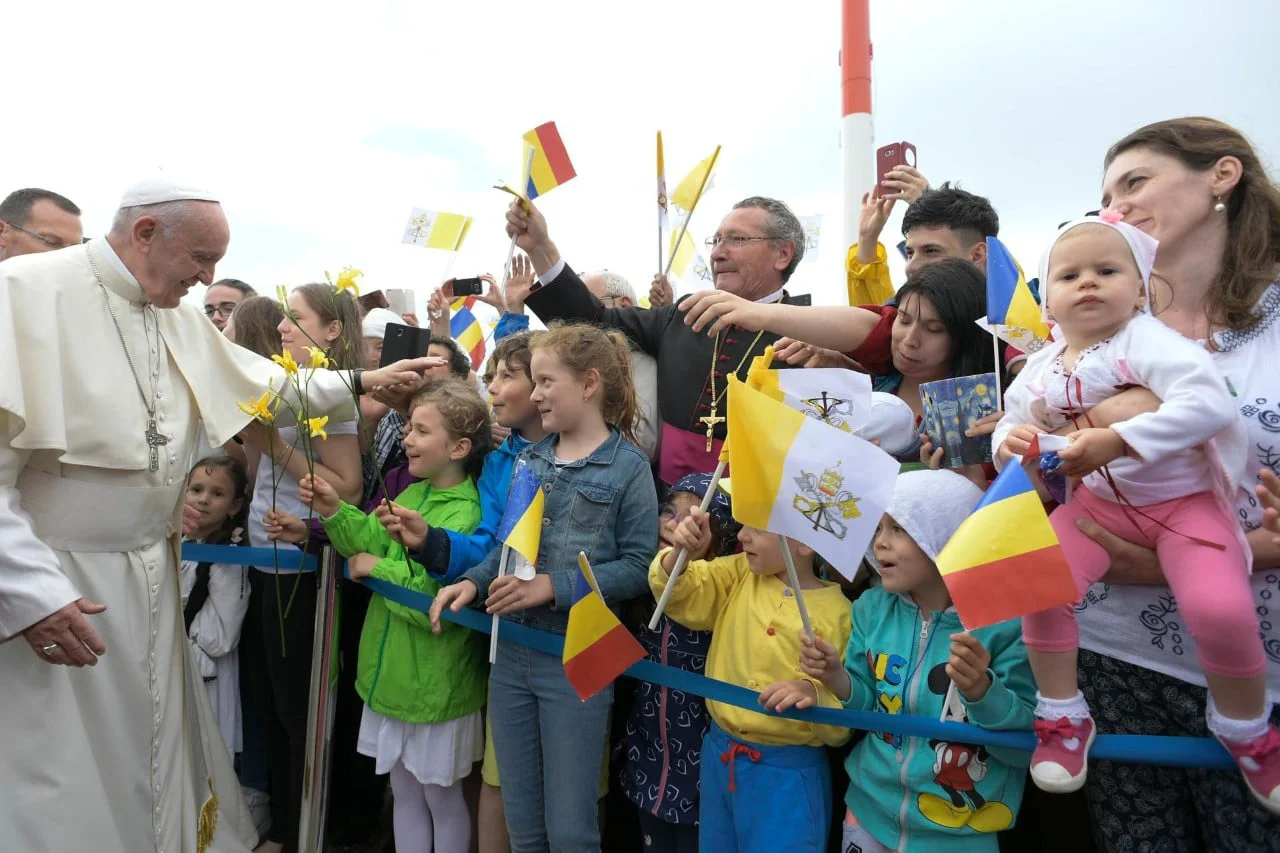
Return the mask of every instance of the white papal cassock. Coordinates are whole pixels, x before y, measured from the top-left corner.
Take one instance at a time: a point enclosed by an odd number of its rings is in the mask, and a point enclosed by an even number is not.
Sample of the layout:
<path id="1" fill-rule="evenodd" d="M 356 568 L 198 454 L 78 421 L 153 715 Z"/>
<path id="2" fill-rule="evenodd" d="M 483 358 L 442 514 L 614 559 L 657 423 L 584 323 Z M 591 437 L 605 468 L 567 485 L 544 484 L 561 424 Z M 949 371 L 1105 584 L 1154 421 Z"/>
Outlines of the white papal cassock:
<path id="1" fill-rule="evenodd" d="M 226 341 L 193 305 L 163 311 L 146 307 L 143 292 L 104 239 L 52 253 L 19 257 L 0 264 L 0 641 L 0 680 L 0 851 L 63 853 L 76 850 L 181 853 L 244 851 L 255 844 L 255 832 L 184 636 L 177 555 L 184 483 L 201 421 L 215 446 L 227 441 L 249 421 L 235 403 L 257 398 L 271 379 L 280 388 L 284 374 L 273 364 Z M 39 661 L 19 632 L 81 596 L 108 605 L 105 614 L 88 617 L 109 649 L 95 668 L 68 668 Z M 107 307 L 110 299 L 148 398 L 154 389 L 158 430 L 170 438 L 153 473 L 144 436 L 146 412 Z M 336 373 L 320 370 L 308 388 L 312 411 L 348 420 L 355 416 L 351 397 Z M 206 829 L 216 815 L 211 841 Z"/>

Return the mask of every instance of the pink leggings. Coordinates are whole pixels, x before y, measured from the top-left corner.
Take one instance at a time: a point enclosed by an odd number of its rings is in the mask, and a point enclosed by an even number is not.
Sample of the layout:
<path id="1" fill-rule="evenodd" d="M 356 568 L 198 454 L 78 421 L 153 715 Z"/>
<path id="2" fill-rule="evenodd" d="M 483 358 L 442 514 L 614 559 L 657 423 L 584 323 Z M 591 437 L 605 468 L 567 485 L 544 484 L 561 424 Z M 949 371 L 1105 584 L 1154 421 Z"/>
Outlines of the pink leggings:
<path id="1" fill-rule="evenodd" d="M 1073 492 L 1071 502 L 1056 509 L 1049 518 L 1070 564 L 1080 598 L 1110 567 L 1109 553 L 1077 528 L 1076 521 L 1086 516 L 1117 536 L 1155 550 L 1188 632 L 1195 638 L 1202 670 L 1226 677 L 1247 678 L 1263 674 L 1266 665 L 1249 581 L 1234 522 L 1211 493 L 1205 492 L 1141 507 L 1142 512 L 1184 535 L 1179 535 L 1080 486 Z M 1079 647 L 1074 605 L 1065 605 L 1023 617 L 1023 633 L 1025 645 L 1037 651 L 1066 652 Z M 1223 551 L 1191 541 L 1188 536 L 1226 545 Z"/>

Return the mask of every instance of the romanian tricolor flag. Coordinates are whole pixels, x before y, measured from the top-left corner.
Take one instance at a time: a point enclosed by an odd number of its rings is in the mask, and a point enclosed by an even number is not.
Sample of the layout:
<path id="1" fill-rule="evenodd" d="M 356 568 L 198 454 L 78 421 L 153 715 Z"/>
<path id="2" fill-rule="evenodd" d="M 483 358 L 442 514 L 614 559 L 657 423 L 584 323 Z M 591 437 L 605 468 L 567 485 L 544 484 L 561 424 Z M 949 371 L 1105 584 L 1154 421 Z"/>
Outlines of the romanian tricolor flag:
<path id="1" fill-rule="evenodd" d="M 935 561 L 966 629 L 978 628 L 1076 601 L 1079 597 L 1068 563 L 1041 501 L 1024 469 L 1014 461 L 1002 471 L 969 517 L 961 525 Z"/>
<path id="2" fill-rule="evenodd" d="M 537 564 L 543 518 L 544 500 L 540 480 L 522 459 L 517 465 L 513 474 L 506 505 L 497 534 L 498 540 L 520 554 L 531 564 Z"/>
<path id="3" fill-rule="evenodd" d="M 484 332 L 478 320 L 471 310 L 475 303 L 475 297 L 454 299 L 451 305 L 450 333 L 452 338 L 460 344 L 464 350 L 469 353 L 473 369 L 478 369 L 484 360 L 485 352 Z"/>
<path id="4" fill-rule="evenodd" d="M 554 122 L 547 122 L 525 134 L 523 138 L 526 144 L 525 163 L 528 170 L 524 187 L 526 199 L 532 200 L 576 176 L 575 171 Z M 529 154 L 530 150 L 533 156 L 530 163 Z"/>
<path id="5" fill-rule="evenodd" d="M 987 291 L 987 320 L 993 326 L 1002 326 L 1025 329 L 1040 340 L 1048 340 L 1050 333 L 1041 309 L 1027 284 L 1023 271 L 1003 243 L 994 237 L 986 237 L 987 261 L 986 269 Z"/>
<path id="6" fill-rule="evenodd" d="M 610 684 L 630 666 L 645 657 L 643 648 L 607 606 L 601 594 L 585 554 L 580 552 L 578 558 L 579 570 L 575 578 L 562 657 L 566 676 L 581 699 L 585 701 Z"/>

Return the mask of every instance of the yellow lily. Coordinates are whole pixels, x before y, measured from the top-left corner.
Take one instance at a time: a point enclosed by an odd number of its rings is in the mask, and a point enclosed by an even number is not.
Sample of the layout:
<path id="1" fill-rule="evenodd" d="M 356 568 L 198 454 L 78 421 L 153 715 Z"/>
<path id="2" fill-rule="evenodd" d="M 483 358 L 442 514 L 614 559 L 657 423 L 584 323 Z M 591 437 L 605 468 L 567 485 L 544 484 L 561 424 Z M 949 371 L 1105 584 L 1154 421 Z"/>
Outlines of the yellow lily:
<path id="1" fill-rule="evenodd" d="M 349 267 L 344 267 L 337 277 L 336 281 L 330 280 L 338 293 L 350 288 L 353 292 L 353 296 L 358 297 L 359 293 L 358 279 L 363 276 L 363 271 Z M 329 278 L 329 274 L 326 271 L 326 277 Z"/>
<path id="2" fill-rule="evenodd" d="M 267 391 L 257 401 L 236 403 L 239 409 L 264 424 L 269 425 L 274 422 L 274 415 L 270 407 L 271 392 Z"/>
<path id="3" fill-rule="evenodd" d="M 299 367 L 290 351 L 285 350 L 282 355 L 273 355 L 272 360 L 284 368 L 288 376 L 298 375 Z"/>
<path id="4" fill-rule="evenodd" d="M 308 433 L 312 438 L 318 438 L 322 440 L 327 440 L 327 434 L 324 428 L 328 420 L 328 415 L 315 418 L 310 418 L 305 422 L 307 427 Z"/>
<path id="5" fill-rule="evenodd" d="M 324 350 L 314 347 L 305 347 L 310 357 L 308 366 L 312 369 L 316 369 L 327 368 L 331 366 L 331 361 L 327 356 Z"/>

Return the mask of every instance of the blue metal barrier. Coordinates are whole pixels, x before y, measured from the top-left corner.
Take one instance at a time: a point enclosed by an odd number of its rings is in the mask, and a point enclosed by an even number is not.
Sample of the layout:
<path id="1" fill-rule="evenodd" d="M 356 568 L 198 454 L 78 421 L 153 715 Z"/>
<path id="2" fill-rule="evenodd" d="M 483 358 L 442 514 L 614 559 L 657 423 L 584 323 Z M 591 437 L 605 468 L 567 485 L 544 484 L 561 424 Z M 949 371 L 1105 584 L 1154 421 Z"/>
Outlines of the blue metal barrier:
<path id="1" fill-rule="evenodd" d="M 779 716 L 866 731 L 1031 751 L 1035 744 L 1034 734 L 1027 731 L 993 731 L 966 724 L 939 721 L 921 717 L 827 708 L 784 711 Z M 1099 734 L 1090 752 L 1091 759 L 1200 769 L 1235 770 L 1235 764 L 1221 744 L 1211 738 Z M 746 688 L 643 659 L 626 670 L 629 677 L 769 715 L 758 703 L 758 694 Z M 182 548 L 183 559 L 272 568 L 278 563 L 275 549 L 187 544 Z M 562 652 L 564 637 L 502 620 L 501 639 L 559 657 Z M 422 612 L 429 611 L 434 597 L 372 578 L 362 582 L 373 591 L 394 602 Z M 460 613 L 444 612 L 443 618 L 481 633 L 491 633 L 491 616 L 466 607 Z M 292 549 L 280 548 L 278 564 L 281 570 L 315 571 L 317 558 Z"/>

